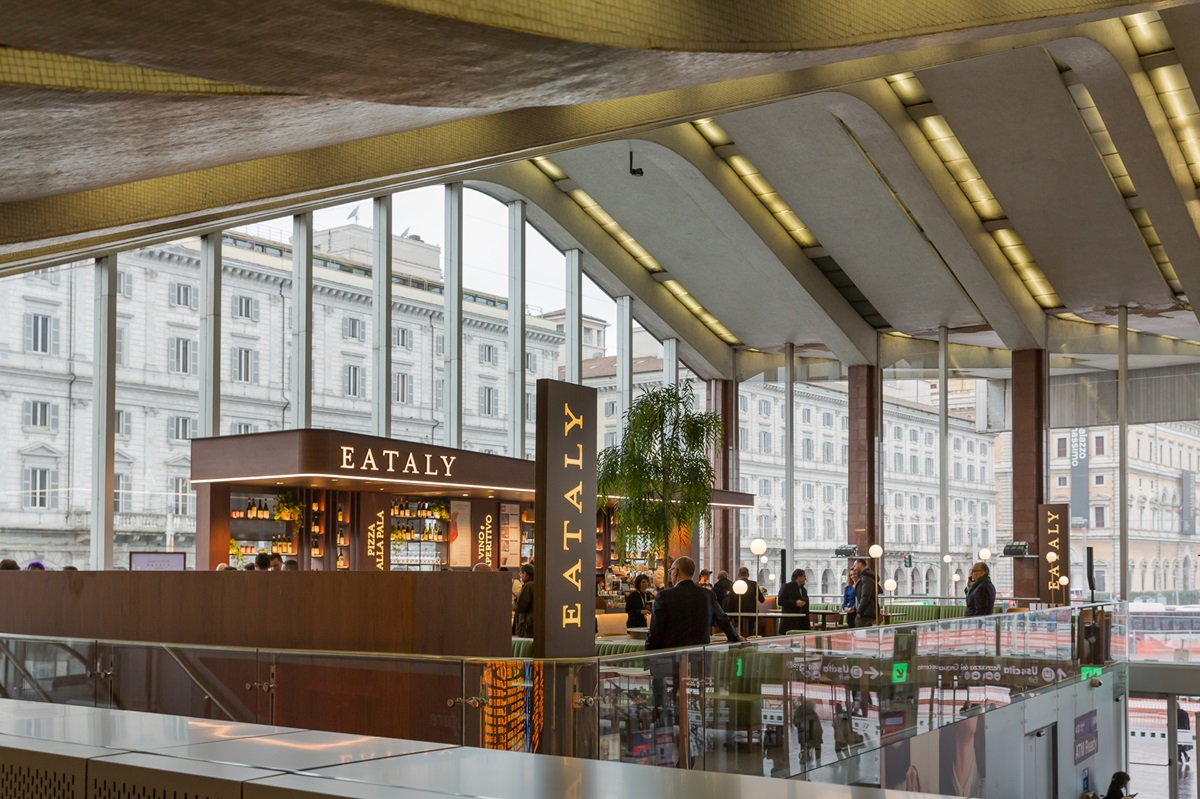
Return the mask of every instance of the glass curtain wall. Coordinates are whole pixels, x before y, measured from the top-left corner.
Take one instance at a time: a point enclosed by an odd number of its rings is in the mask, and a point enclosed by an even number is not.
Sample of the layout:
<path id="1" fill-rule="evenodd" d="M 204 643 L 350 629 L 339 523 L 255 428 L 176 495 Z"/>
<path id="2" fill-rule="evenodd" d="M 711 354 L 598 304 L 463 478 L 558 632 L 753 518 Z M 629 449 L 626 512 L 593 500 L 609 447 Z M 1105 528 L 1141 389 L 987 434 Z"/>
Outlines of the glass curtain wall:
<path id="1" fill-rule="evenodd" d="M 194 565 L 195 495 L 190 485 L 191 463 L 191 439 L 199 435 L 202 301 L 201 239 L 193 237 L 123 252 L 118 255 L 116 385 L 115 389 L 114 568 L 128 568 L 130 551 L 186 551 L 188 564 Z"/>
<path id="2" fill-rule="evenodd" d="M 785 437 L 784 410 L 786 399 L 783 369 L 772 369 L 744 380 L 738 386 L 738 441 L 740 462 L 738 490 L 753 494 L 755 498 L 754 508 L 741 512 L 743 522 L 736 564 L 729 564 L 730 577 L 737 579 L 733 571 L 743 566 L 749 569 L 750 577 L 772 596 L 779 590 L 778 578 L 787 544 L 784 538 L 786 517 L 783 486 Z M 764 539 L 767 547 L 766 554 L 757 557 L 750 550 L 751 542 L 758 538 Z"/>
<path id="3" fill-rule="evenodd" d="M 811 601 L 839 602 L 847 575 L 847 560 L 833 557 L 836 547 L 847 543 L 849 525 L 848 514 L 849 413 L 848 386 L 839 361 L 802 357 L 797 359 L 795 392 L 793 398 L 795 426 L 795 488 L 797 562 L 780 581 L 787 579 L 792 568 L 798 567 L 806 570 L 807 587 Z"/>
<path id="4" fill-rule="evenodd" d="M 0 470 L 0 534 L 3 538 L 0 557 L 15 559 L 22 569 L 35 560 L 49 568 L 88 567 L 91 524 L 92 420 L 91 382 L 93 351 L 94 262 L 88 260 L 0 280 L 0 366 L 5 388 L 0 394 L 0 432 L 6 445 Z"/>
<path id="5" fill-rule="evenodd" d="M 536 357 L 536 370 L 527 370 L 526 401 L 526 456 L 533 460 L 536 413 L 536 378 L 564 379 L 563 367 L 566 361 L 566 259 L 564 253 L 532 225 L 526 224 L 526 329 L 527 351 Z M 583 353 L 586 360 L 588 351 L 585 344 Z"/>
<path id="6" fill-rule="evenodd" d="M 597 447 L 598 451 L 615 444 L 623 421 L 619 416 L 616 377 L 616 346 L 615 327 L 617 310 L 615 301 L 589 278 L 585 275 L 582 282 L 582 323 L 583 333 L 582 350 L 584 383 L 597 389 L 597 418 L 601 421 L 597 428 Z"/>
<path id="7" fill-rule="evenodd" d="M 886 358 L 883 374 L 883 424 L 880 438 L 882 529 L 886 563 L 880 580 L 895 579 L 893 595 L 935 597 L 939 594 L 939 576 L 943 559 L 940 540 L 940 401 L 938 342 L 886 336 L 880 342 Z M 962 563 L 972 557 L 967 530 L 967 501 L 959 498 L 951 503 L 951 551 L 955 559 L 951 571 L 967 572 Z M 959 453 L 965 449 L 963 439 L 970 438 L 969 447 L 974 455 L 978 441 L 967 435 L 970 429 L 963 417 L 967 406 L 973 411 L 972 399 L 955 392 L 950 401 L 952 438 Z M 971 513 L 978 512 L 972 502 Z"/>

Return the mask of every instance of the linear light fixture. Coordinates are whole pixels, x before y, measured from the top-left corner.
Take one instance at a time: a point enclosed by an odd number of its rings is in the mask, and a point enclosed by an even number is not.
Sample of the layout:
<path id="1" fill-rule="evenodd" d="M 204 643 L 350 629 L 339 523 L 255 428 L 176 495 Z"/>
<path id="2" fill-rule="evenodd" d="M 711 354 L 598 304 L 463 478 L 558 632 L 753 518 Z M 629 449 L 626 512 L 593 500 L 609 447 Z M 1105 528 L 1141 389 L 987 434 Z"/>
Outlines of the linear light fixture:
<path id="1" fill-rule="evenodd" d="M 1078 112 L 1117 188 L 1128 202 L 1138 196 L 1136 188 L 1115 146 L 1098 109 L 1086 86 L 1081 83 L 1068 83 L 1067 87 Z M 1178 295 L 1183 293 L 1182 285 L 1145 208 L 1131 203 L 1130 212 L 1163 279 L 1173 294 Z M 1068 79 L 1070 73 L 1063 73 L 1064 80 Z"/>
<path id="2" fill-rule="evenodd" d="M 1200 187 L 1200 108 L 1175 50 L 1174 44 L 1160 15 L 1156 12 L 1150 11 L 1121 18 L 1133 45 L 1151 82 L 1177 141 L 1194 183 Z"/>
<path id="3" fill-rule="evenodd" d="M 422 486 L 434 488 L 476 489 L 525 493 L 534 493 L 534 487 L 506 486 L 441 482 L 434 483 L 427 481 L 411 479 L 353 475 L 342 473 L 334 473 L 312 472 L 313 473 L 293 473 L 231 477 L 190 479 L 191 484 L 249 483 L 267 480 L 298 480 L 329 479 L 335 482 L 342 480 L 375 483 Z"/>
<path id="4" fill-rule="evenodd" d="M 943 116 L 935 108 L 929 95 L 914 73 L 908 72 L 886 77 L 889 87 L 905 107 L 966 198 L 1029 292 L 1042 308 L 1052 310 L 1063 308 L 1062 302 L 1024 243 Z"/>
<path id="5" fill-rule="evenodd" d="M 820 246 L 815 236 L 773 188 L 753 163 L 743 155 L 732 152 L 722 152 L 723 148 L 729 149 L 733 144 L 732 140 L 724 130 L 710 118 L 697 120 L 692 123 L 696 129 L 733 170 L 777 221 L 802 248 L 811 248 Z"/>
<path id="6" fill-rule="evenodd" d="M 569 197 L 642 266 L 652 274 L 659 274 L 666 271 L 660 262 L 656 259 L 582 188 L 568 188 L 560 186 Z M 730 346 L 741 346 L 742 342 L 676 280 L 662 280 L 662 284 L 695 316 L 711 331 Z M 551 180 L 557 184 L 569 181 L 568 174 L 546 157 L 537 157 L 530 160 Z"/>

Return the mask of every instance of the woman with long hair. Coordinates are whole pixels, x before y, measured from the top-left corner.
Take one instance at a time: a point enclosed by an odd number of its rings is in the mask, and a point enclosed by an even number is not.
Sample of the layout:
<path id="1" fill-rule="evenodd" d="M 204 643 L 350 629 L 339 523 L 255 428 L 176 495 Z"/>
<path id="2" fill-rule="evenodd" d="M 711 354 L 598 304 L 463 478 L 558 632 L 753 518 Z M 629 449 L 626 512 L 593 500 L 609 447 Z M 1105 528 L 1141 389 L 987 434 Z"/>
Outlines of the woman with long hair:
<path id="1" fill-rule="evenodd" d="M 629 592 L 626 599 L 627 628 L 647 628 L 654 599 L 648 590 L 649 584 L 649 577 L 644 574 L 638 574 L 634 580 L 634 589 Z"/>

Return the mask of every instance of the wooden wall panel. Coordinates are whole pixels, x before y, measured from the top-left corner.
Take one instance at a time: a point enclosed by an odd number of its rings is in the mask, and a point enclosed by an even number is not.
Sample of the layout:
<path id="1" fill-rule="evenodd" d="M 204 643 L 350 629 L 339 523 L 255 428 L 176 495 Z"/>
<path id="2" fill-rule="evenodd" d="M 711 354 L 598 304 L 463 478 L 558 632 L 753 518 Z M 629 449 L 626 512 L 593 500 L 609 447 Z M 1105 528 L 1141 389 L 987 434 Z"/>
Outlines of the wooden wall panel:
<path id="1" fill-rule="evenodd" d="M 0 580 L 0 633 L 219 646 L 497 657 L 510 657 L 511 576 L 503 573 L 437 572 L 221 572 L 16 572 Z"/>

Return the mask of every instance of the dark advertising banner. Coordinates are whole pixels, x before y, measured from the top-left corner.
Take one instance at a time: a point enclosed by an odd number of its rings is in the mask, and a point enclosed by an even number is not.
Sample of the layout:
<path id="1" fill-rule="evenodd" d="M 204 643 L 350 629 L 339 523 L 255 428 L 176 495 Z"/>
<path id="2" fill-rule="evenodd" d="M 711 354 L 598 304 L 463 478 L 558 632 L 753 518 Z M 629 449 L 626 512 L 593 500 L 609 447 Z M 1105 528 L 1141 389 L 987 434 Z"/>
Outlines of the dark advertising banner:
<path id="1" fill-rule="evenodd" d="M 360 519 L 351 520 L 357 545 L 354 568 L 361 570 L 378 571 L 390 571 L 390 497 L 380 493 L 369 493 L 365 492 L 360 495 L 358 506 Z"/>
<path id="2" fill-rule="evenodd" d="M 477 500 L 473 502 L 472 517 L 473 524 L 472 549 L 472 557 L 473 565 L 482 563 L 494 568 L 498 567 L 497 558 L 500 536 L 499 518 L 500 514 L 500 503 L 496 501 L 483 501 Z"/>
<path id="3" fill-rule="evenodd" d="M 1093 710 L 1074 719 L 1074 763 L 1077 765 L 1098 752 L 1098 730 L 1097 711 Z"/>
<path id="4" fill-rule="evenodd" d="M 1193 535 L 1196 531 L 1196 515 L 1195 504 L 1196 482 L 1194 472 L 1184 471 L 1181 475 L 1181 525 L 1180 530 L 1181 534 Z"/>
<path id="5" fill-rule="evenodd" d="M 1090 503 L 1089 498 L 1088 445 L 1088 428 L 1072 428 L 1069 435 L 1070 479 L 1070 527 L 1074 529 L 1087 528 L 1089 524 Z"/>
<path id="6" fill-rule="evenodd" d="M 596 513 L 596 391 L 591 388 L 554 380 L 537 380 L 535 543 L 534 657 L 594 657 L 595 615 L 594 532 Z"/>
<path id="7" fill-rule="evenodd" d="M 1070 504 L 1039 504 L 1038 509 L 1038 555 L 1039 573 L 1038 594 L 1040 601 L 1058 604 L 1066 603 L 1069 599 L 1069 586 L 1061 585 L 1060 578 L 1069 575 L 1069 564 L 1070 552 L 1069 541 L 1070 527 L 1068 523 Z"/>

